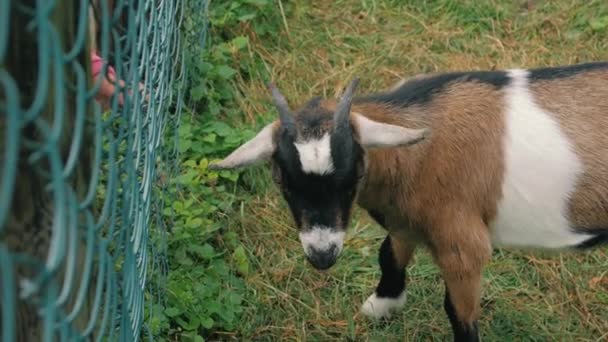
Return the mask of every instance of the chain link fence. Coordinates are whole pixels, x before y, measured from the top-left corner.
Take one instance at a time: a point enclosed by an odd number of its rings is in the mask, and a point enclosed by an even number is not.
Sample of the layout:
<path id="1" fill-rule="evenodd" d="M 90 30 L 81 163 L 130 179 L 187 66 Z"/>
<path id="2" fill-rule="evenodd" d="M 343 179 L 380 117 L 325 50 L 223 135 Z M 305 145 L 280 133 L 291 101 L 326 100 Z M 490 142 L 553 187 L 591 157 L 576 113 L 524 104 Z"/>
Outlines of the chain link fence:
<path id="1" fill-rule="evenodd" d="M 0 335 L 3 341 L 74 340 L 135 341 L 153 337 L 146 333 L 147 306 L 162 300 L 163 275 L 166 271 L 165 249 L 167 218 L 162 216 L 161 193 L 175 171 L 174 139 L 182 106 L 186 73 L 180 40 L 185 1 L 141 0 L 0 0 Z"/>

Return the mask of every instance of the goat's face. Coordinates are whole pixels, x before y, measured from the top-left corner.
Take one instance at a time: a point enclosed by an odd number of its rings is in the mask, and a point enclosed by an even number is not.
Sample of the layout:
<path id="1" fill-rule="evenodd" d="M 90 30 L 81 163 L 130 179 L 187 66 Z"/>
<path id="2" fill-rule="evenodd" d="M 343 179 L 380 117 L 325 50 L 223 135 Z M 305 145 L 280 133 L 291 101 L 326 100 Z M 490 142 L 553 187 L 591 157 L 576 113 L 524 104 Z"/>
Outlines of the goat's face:
<path id="1" fill-rule="evenodd" d="M 351 114 L 352 96 L 358 80 L 351 83 L 334 111 L 323 106 L 321 101 L 315 98 L 294 113 L 289 108 L 285 99 L 275 87 L 271 86 L 274 100 L 280 115 L 280 120 L 268 125 L 254 138 L 242 146 L 225 159 L 210 167 L 218 169 L 227 169 L 245 166 L 261 159 L 271 159 L 274 179 L 288 205 L 299 232 L 299 237 L 308 260 L 317 269 L 325 270 L 332 266 L 341 252 L 352 206 L 365 171 L 365 147 L 397 146 L 411 144 L 424 138 L 425 130 L 414 130 L 372 121 L 358 114 Z"/>
<path id="2" fill-rule="evenodd" d="M 364 153 L 362 147 L 354 140 L 351 128 L 336 129 L 334 122 L 334 113 L 321 106 L 319 99 L 314 99 L 295 113 L 292 129 L 284 127 L 278 129 L 275 137 L 276 149 L 272 159 L 274 180 L 279 186 L 284 198 L 288 204 L 299 231 L 299 237 L 308 260 L 316 269 L 326 269 L 333 265 L 341 251 L 352 205 L 356 195 L 359 182 L 364 173 Z"/>

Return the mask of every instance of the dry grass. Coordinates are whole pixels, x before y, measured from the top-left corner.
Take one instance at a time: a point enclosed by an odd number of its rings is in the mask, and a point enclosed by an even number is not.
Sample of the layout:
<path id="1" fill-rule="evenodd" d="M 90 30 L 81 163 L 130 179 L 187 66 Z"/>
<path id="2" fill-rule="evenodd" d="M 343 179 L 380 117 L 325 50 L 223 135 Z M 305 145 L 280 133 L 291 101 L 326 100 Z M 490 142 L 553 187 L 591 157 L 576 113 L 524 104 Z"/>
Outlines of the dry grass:
<path id="1" fill-rule="evenodd" d="M 314 95 L 333 96 L 355 75 L 362 77 L 360 92 L 388 87 L 401 78 L 425 72 L 543 66 L 608 59 L 608 27 L 601 28 L 602 19 L 608 21 L 607 1 L 529 1 L 525 8 L 511 1 L 481 1 L 465 0 L 405 1 L 339 0 L 335 1 L 298 1 L 285 19 L 285 28 L 278 43 L 254 40 L 250 53 L 261 56 L 275 80 L 293 105 Z M 246 313 L 237 335 L 243 340 L 294 340 L 419 341 L 451 339 L 449 324 L 442 307 L 444 289 L 438 271 L 425 251 L 418 251 L 415 264 L 409 268 L 408 304 L 404 311 L 388 322 L 374 323 L 358 315 L 359 306 L 373 290 L 379 277 L 376 254 L 385 233 L 357 210 L 340 261 L 329 272 L 319 273 L 307 265 L 286 207 L 273 186 L 268 186 L 269 172 L 259 168 L 245 174 L 255 185 L 256 194 L 243 204 L 240 217 L 233 219 L 231 229 L 238 233 L 248 250 L 253 271 L 247 279 L 249 289 Z M 493 341 L 525 340 L 608 341 L 608 251 L 604 248 L 580 255 L 497 251 L 484 276 L 484 306 L 481 327 L 484 340 Z M 239 84 L 247 98 L 241 106 L 249 122 L 258 122 L 270 112 L 269 99 L 262 79 Z"/>

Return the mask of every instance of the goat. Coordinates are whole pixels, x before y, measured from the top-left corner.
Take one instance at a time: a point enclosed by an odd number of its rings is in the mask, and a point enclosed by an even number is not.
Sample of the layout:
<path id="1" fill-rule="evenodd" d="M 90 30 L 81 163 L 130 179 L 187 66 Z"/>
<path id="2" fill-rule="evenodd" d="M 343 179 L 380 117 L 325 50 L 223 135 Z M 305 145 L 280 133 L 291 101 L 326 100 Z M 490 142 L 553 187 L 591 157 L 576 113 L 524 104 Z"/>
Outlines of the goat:
<path id="1" fill-rule="evenodd" d="M 482 271 L 490 259 L 493 248 L 532 248 L 568 251 L 590 248 L 608 240 L 608 63 L 597 62 L 554 67 L 492 71 L 452 72 L 418 76 L 400 83 L 389 90 L 355 98 L 353 94 L 359 82 L 357 77 L 349 84 L 340 100 L 313 98 L 293 112 L 276 86 L 269 85 L 280 118 L 265 127 L 253 138 L 221 161 L 211 165 L 211 169 L 230 169 L 247 166 L 259 161 L 271 160 L 273 177 L 290 209 L 308 260 L 316 269 L 325 270 L 335 263 L 341 250 L 353 202 L 365 209 L 388 233 L 379 251 L 380 280 L 374 292 L 361 307 L 362 313 L 375 318 L 387 317 L 405 305 L 406 269 L 417 246 L 426 245 L 439 268 L 446 287 L 444 305 L 456 341 L 477 341 Z"/>

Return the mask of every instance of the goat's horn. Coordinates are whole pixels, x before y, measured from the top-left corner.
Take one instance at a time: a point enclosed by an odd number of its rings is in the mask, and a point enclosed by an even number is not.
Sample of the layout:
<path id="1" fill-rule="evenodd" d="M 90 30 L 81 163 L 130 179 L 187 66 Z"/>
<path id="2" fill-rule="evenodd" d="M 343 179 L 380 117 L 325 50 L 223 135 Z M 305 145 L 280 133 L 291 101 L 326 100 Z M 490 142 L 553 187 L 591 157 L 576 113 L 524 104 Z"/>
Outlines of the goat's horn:
<path id="1" fill-rule="evenodd" d="M 349 124 L 349 117 L 353 96 L 359 82 L 359 78 L 355 78 L 348 86 L 344 92 L 335 112 L 334 117 L 334 126 L 336 130 L 346 128 Z"/>
<path id="2" fill-rule="evenodd" d="M 282 93 L 277 88 L 274 83 L 269 83 L 268 86 L 271 92 L 274 103 L 278 110 L 280 118 L 281 124 L 285 126 L 285 125 L 290 126 L 294 121 L 293 116 L 286 100 Z"/>

